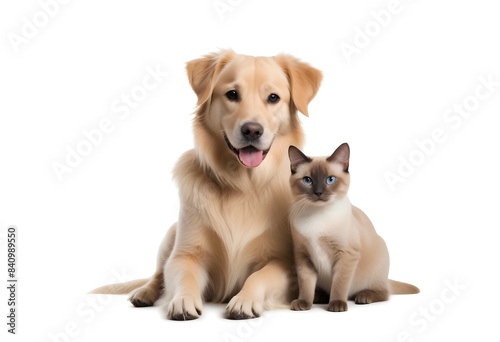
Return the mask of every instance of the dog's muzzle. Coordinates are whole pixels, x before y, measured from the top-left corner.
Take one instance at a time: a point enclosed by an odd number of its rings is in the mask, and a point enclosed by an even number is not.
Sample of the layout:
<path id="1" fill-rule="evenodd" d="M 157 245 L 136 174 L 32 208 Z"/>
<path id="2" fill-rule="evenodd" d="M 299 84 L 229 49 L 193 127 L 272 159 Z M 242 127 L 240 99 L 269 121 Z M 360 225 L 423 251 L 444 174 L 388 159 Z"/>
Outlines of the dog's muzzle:
<path id="1" fill-rule="evenodd" d="M 252 145 L 251 143 L 247 146 L 238 149 L 233 146 L 229 140 L 226 134 L 224 132 L 224 138 L 228 147 L 238 158 L 241 164 L 245 166 L 251 168 L 259 166 L 263 161 L 269 152 L 270 148 L 265 150 L 261 150 Z"/>

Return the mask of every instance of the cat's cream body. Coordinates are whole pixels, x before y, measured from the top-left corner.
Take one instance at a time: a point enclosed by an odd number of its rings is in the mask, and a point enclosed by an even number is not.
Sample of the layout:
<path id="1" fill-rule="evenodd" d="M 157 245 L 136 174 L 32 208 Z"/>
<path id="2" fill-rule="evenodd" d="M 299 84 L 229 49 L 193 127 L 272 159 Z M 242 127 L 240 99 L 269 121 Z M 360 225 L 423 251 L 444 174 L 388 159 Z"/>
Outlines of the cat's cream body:
<path id="1" fill-rule="evenodd" d="M 352 205 L 347 195 L 350 179 L 348 171 L 349 151 L 348 144 L 343 144 L 328 158 L 310 158 L 304 155 L 298 149 L 290 148 L 292 176 L 290 181 L 295 200 L 291 210 L 290 217 L 299 285 L 299 298 L 292 303 L 292 309 L 297 310 L 309 309 L 312 304 L 315 288 L 318 287 L 330 294 L 329 311 L 347 311 L 347 299 L 353 299 L 358 304 L 366 304 L 378 301 L 387 300 L 390 293 L 417 293 L 418 289 L 411 285 L 388 280 L 389 266 L 389 255 L 385 242 L 376 232 L 369 218 L 358 208 Z M 334 183 L 326 184 L 326 178 L 334 176 Z M 311 184 L 304 184 L 306 177 Z"/>
<path id="2" fill-rule="evenodd" d="M 319 207 L 313 206 L 307 210 L 303 210 L 292 216 L 294 241 L 301 245 L 307 245 L 309 256 L 317 269 L 318 276 L 317 281 L 317 286 L 330 293 L 333 278 L 332 249 L 324 242 L 329 239 L 339 245 L 339 250 L 348 250 L 354 254 L 359 255 L 359 260 L 347 293 L 349 298 L 362 290 L 377 287 L 387 290 L 387 281 L 389 266 L 389 255 L 384 241 L 375 231 L 371 223 L 362 211 L 352 205 L 346 196 L 345 198 L 329 205 Z"/>

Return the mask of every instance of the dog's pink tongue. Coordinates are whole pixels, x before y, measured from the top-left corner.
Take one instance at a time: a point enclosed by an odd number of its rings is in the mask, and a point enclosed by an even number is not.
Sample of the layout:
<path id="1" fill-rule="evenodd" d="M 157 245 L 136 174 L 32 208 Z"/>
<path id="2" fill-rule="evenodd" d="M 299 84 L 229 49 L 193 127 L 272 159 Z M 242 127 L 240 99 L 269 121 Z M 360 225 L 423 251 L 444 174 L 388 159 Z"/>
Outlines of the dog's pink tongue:
<path id="1" fill-rule="evenodd" d="M 239 150 L 239 158 L 240 160 L 245 166 L 250 167 L 255 167 L 259 166 L 264 159 L 264 155 L 263 151 L 258 150 L 253 147 L 247 147 Z"/>

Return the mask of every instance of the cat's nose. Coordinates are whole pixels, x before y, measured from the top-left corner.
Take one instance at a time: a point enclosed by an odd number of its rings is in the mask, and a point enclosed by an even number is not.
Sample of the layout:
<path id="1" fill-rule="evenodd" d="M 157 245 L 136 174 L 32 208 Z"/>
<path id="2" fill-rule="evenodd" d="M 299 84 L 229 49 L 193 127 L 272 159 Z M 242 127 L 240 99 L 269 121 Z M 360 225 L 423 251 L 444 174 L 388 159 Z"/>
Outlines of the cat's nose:
<path id="1" fill-rule="evenodd" d="M 313 193 L 319 197 L 321 197 L 322 193 L 323 192 L 315 192 Z"/>

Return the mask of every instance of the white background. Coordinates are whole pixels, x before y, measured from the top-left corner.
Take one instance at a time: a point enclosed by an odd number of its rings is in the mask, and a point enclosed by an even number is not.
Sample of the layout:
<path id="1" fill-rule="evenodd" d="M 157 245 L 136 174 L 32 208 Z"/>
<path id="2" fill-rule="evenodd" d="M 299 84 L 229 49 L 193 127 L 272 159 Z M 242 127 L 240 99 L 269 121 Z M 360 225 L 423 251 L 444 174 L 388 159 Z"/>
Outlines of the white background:
<path id="1" fill-rule="evenodd" d="M 6 285 L 0 290 L 1 335 L 17 341 L 51 341 L 50 334 L 59 341 L 182 340 L 239 341 L 286 340 L 397 341 L 405 335 L 415 341 L 498 340 L 498 314 L 493 315 L 499 254 L 497 246 L 499 177 L 498 164 L 500 87 L 494 85 L 487 99 L 474 100 L 480 77 L 500 83 L 500 20 L 492 1 L 401 1 L 385 28 L 376 23 L 372 13 L 388 9 L 390 1 L 226 1 L 232 7 L 220 16 L 213 6 L 214 0 L 180 1 L 74 1 L 62 5 L 44 24 L 41 3 L 34 1 L 3 2 L 0 6 L 1 39 L 0 48 L 0 175 L 1 279 L 6 284 L 6 233 L 8 225 L 18 226 L 18 335 L 6 333 L 7 298 Z M 206 305 L 201 319 L 190 322 L 168 322 L 159 308 L 134 309 L 123 296 L 105 297 L 86 296 L 87 291 L 120 278 L 145 278 L 153 272 L 158 244 L 178 212 L 177 190 L 171 179 L 171 169 L 180 154 L 194 145 L 190 124 L 196 101 L 185 75 L 185 62 L 220 48 L 232 48 L 241 54 L 272 55 L 285 51 L 324 71 L 324 83 L 303 120 L 307 136 L 306 154 L 328 155 L 343 141 L 351 143 L 351 201 L 368 213 L 391 253 L 391 278 L 418 284 L 422 292 L 415 296 L 393 296 L 388 302 L 364 306 L 350 305 L 347 313 L 328 313 L 322 305 L 309 312 L 274 311 L 248 323 L 223 319 L 224 305 Z M 68 146 L 74 148 L 85 139 L 82 131 L 97 129 L 102 119 L 112 120 L 114 130 L 59 181 L 52 167 L 53 162 L 65 163 Z M 124 120 L 111 108 L 112 104 L 141 84 L 150 67 L 170 72 L 156 89 L 148 91 Z M 401 160 L 412 157 L 418 165 L 391 189 L 385 177 L 388 171 L 397 174 Z M 25 19 L 43 26 L 16 48 L 9 40 L 27 25 Z M 465 120 L 446 122 L 442 114 L 465 102 L 473 109 Z M 437 128 L 446 137 L 424 156 L 414 142 L 430 138 Z M 347 60 L 340 45 L 362 43 L 359 31 L 370 30 L 369 41 Z M 454 282 L 454 290 L 445 290 Z M 89 301 L 99 299 L 93 307 Z M 460 116 L 449 114 L 454 121 Z"/>

